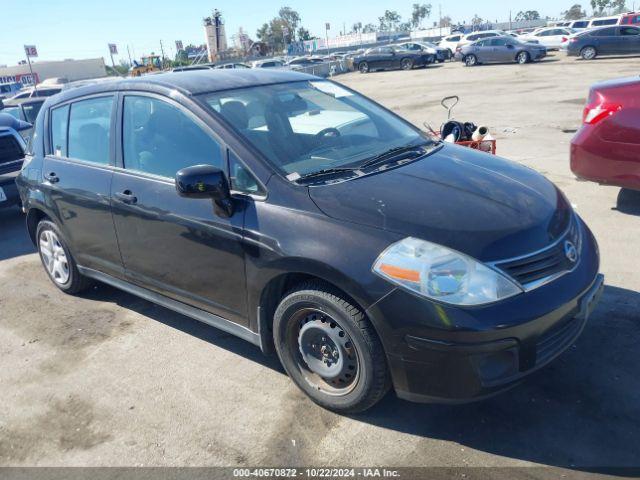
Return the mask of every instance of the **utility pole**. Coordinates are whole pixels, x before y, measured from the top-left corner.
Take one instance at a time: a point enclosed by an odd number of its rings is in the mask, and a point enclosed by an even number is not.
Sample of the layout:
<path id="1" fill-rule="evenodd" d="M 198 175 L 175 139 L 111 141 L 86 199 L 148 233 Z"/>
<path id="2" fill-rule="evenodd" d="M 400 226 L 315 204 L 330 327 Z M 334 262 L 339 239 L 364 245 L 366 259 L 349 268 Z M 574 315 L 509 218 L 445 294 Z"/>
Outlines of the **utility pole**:
<path id="1" fill-rule="evenodd" d="M 441 4 L 439 4 L 439 35 L 441 39 L 442 37 L 442 17 Z"/>
<path id="2" fill-rule="evenodd" d="M 512 30 L 512 12 L 510 9 L 509 14 L 509 30 Z"/>
<path id="3" fill-rule="evenodd" d="M 329 47 L 328 36 L 328 32 L 330 28 L 330 25 L 327 21 L 325 24 L 325 37 L 327 54 L 329 54 Z"/>
<path id="4" fill-rule="evenodd" d="M 162 60 L 161 67 L 162 65 L 162 70 L 164 70 L 165 62 L 165 56 L 163 47 L 162 40 L 160 40 L 160 46 L 161 50 Z"/>
<path id="5" fill-rule="evenodd" d="M 127 45 L 127 50 L 129 61 L 129 65 L 132 66 L 132 61 L 131 54 L 129 49 L 129 45 Z"/>

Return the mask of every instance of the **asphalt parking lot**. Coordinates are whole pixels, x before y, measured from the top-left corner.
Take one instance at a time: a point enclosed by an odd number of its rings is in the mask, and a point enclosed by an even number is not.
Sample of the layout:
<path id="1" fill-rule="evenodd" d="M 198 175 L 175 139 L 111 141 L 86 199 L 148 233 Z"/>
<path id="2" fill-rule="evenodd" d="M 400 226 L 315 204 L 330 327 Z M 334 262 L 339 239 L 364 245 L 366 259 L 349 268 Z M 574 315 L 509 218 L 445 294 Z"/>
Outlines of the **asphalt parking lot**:
<path id="1" fill-rule="evenodd" d="M 455 62 L 407 72 L 351 73 L 335 79 L 375 99 L 418 125 L 427 120 L 435 129 L 447 118 L 439 99 L 456 93 L 462 100 L 453 112 L 456 119 L 487 125 L 497 139 L 498 154 L 530 166 L 547 176 L 564 191 L 599 239 L 606 285 L 602 301 L 577 343 L 556 361 L 509 392 L 473 405 L 451 406 L 410 404 L 391 394 L 364 415 L 340 416 L 316 407 L 287 378 L 275 357 L 265 358 L 257 348 L 217 330 L 107 286 L 98 286 L 81 297 L 65 296 L 47 278 L 28 239 L 21 214 L 15 209 L 0 211 L 0 465 L 75 465 L 340 466 L 564 466 L 590 472 L 598 466 L 637 466 L 640 455 L 640 394 L 637 365 L 640 353 L 640 198 L 618 198 L 620 189 L 575 181 L 568 164 L 569 141 L 579 124 L 589 85 L 599 80 L 638 74 L 638 58 L 613 58 L 584 62 L 557 54 L 538 64 L 465 67 Z"/>

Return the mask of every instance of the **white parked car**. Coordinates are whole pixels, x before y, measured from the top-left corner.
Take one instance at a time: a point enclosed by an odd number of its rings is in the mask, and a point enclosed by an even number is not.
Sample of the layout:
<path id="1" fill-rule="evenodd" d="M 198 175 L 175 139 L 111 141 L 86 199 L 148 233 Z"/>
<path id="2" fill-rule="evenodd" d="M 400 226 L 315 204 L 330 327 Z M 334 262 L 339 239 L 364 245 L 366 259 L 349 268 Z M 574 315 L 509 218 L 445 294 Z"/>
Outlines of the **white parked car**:
<path id="1" fill-rule="evenodd" d="M 550 27 L 536 30 L 530 34 L 519 37 L 521 41 L 535 41 L 549 49 L 561 49 L 566 43 L 571 35 L 575 33 L 572 29 L 564 27 Z"/>
<path id="2" fill-rule="evenodd" d="M 575 31 L 576 33 L 580 31 L 584 30 L 589 27 L 588 26 L 590 21 L 589 19 L 582 19 L 578 20 L 571 21 L 568 27 L 569 28 Z"/>
<path id="3" fill-rule="evenodd" d="M 622 15 L 613 15 L 615 16 L 603 17 L 598 17 L 591 19 L 587 27 L 588 28 L 602 27 L 603 26 L 618 25 L 620 21 Z"/>
<path id="4" fill-rule="evenodd" d="M 449 50 L 452 56 L 454 54 L 459 43 L 464 35 L 461 33 L 456 33 L 447 36 L 442 39 L 438 44 L 439 47 L 445 48 Z"/>
<path id="5" fill-rule="evenodd" d="M 488 30 L 484 31 L 480 31 L 472 32 L 468 34 L 464 35 L 458 44 L 458 47 L 461 47 L 481 39 L 492 37 L 502 36 L 507 35 L 505 31 L 499 30 Z"/>

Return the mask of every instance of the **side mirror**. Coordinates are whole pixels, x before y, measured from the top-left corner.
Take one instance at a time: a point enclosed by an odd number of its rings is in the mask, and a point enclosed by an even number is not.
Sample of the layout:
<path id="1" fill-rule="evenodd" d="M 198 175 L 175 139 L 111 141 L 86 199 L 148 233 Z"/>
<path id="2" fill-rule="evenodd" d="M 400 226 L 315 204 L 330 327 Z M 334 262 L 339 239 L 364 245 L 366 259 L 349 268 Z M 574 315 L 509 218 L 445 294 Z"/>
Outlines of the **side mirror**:
<path id="1" fill-rule="evenodd" d="M 192 198 L 208 198 L 212 199 L 217 207 L 223 211 L 219 212 L 217 208 L 216 213 L 223 214 L 230 217 L 233 213 L 233 208 L 228 181 L 223 171 L 211 165 L 197 165 L 184 168 L 177 172 L 175 178 L 176 190 L 181 197 Z"/>

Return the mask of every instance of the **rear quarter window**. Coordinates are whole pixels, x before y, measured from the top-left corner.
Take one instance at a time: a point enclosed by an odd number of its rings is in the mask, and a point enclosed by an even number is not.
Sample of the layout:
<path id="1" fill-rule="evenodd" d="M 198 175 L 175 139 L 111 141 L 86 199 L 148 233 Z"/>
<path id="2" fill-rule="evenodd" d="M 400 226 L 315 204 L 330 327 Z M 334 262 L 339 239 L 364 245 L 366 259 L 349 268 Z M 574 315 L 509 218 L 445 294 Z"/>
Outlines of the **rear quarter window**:
<path id="1" fill-rule="evenodd" d="M 68 141 L 68 156 L 77 159 L 104 165 L 109 164 L 109 156 L 111 117 L 114 100 L 112 96 L 94 98 L 78 101 L 72 104 L 69 116 Z"/>

